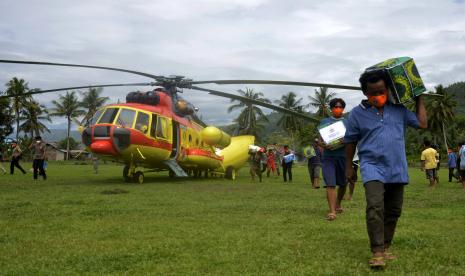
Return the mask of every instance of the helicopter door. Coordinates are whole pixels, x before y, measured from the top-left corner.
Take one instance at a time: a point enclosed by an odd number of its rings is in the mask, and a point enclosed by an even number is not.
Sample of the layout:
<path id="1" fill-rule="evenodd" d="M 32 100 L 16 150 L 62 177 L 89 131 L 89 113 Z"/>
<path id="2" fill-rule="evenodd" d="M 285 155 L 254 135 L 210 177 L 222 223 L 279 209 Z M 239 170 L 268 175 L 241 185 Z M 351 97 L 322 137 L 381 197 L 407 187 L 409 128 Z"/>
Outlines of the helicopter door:
<path id="1" fill-rule="evenodd" d="M 176 158 L 179 152 L 180 146 L 180 129 L 179 124 L 178 122 L 173 120 L 172 123 L 172 154 L 171 152 L 170 158 Z"/>

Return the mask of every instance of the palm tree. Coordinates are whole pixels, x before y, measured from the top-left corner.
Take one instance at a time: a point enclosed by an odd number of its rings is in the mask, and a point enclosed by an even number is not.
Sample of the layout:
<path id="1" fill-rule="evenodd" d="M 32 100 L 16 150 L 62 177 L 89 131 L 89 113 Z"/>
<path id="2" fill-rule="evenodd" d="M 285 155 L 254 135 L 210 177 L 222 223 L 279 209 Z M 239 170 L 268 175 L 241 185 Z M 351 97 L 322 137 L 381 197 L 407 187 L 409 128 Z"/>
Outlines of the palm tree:
<path id="1" fill-rule="evenodd" d="M 31 100 L 25 103 L 22 111 L 22 115 L 19 119 L 24 122 L 19 126 L 20 130 L 26 133 L 30 133 L 30 137 L 38 136 L 42 133 L 46 131 L 50 133 L 50 131 L 44 123 L 40 122 L 44 120 L 51 122 L 51 120 L 47 110 L 45 106 L 40 104 L 31 98 Z"/>
<path id="2" fill-rule="evenodd" d="M 304 123 L 302 119 L 298 118 L 295 116 L 288 114 L 283 114 L 278 121 L 278 126 L 281 126 L 285 131 L 289 132 L 291 136 L 291 140 L 294 145 L 294 138 L 296 133 L 301 131 Z M 302 98 L 297 99 L 297 95 L 293 92 L 288 92 L 287 94 L 283 95 L 280 100 L 276 100 L 275 103 L 284 108 L 301 113 L 303 113 L 305 107 L 301 104 Z"/>
<path id="3" fill-rule="evenodd" d="M 238 101 L 238 103 L 231 105 L 228 109 L 228 114 L 234 110 L 238 109 L 242 109 L 239 115 L 236 119 L 242 134 L 251 134 L 256 135 L 260 127 L 259 120 L 261 119 L 265 121 L 268 121 L 262 110 L 258 107 L 248 102 L 234 99 L 231 99 L 231 103 Z M 239 94 L 243 97 L 268 103 L 270 103 L 269 99 L 264 98 L 263 92 L 256 92 L 252 89 L 246 88 L 246 91 L 238 90 Z"/>
<path id="4" fill-rule="evenodd" d="M 11 107 L 10 100 L 9 98 L 0 98 L 0 150 L 5 138 L 13 132 L 13 128 L 12 126 L 13 122 L 12 111 Z M 5 93 L 0 91 L 0 95 L 2 95 Z"/>
<path id="5" fill-rule="evenodd" d="M 104 105 L 109 99 L 109 97 L 102 97 L 99 95 L 103 92 L 103 88 L 88 88 L 90 89 L 86 92 L 82 93 L 83 98 L 81 102 L 81 107 L 85 108 L 86 109 L 86 113 L 83 119 L 81 125 L 83 122 L 85 126 L 88 126 L 92 118 L 98 109 Z"/>
<path id="6" fill-rule="evenodd" d="M 65 96 L 59 95 L 59 101 L 53 100 L 52 103 L 56 106 L 53 110 L 52 116 L 65 116 L 67 119 L 67 160 L 69 160 L 70 150 L 69 145 L 69 141 L 71 124 L 72 120 L 76 118 L 85 114 L 84 110 L 80 109 L 80 103 L 74 92 L 67 92 Z"/>
<path id="7" fill-rule="evenodd" d="M 318 108 L 316 113 L 316 117 L 317 116 L 321 118 L 327 117 L 330 115 L 329 108 L 329 103 L 336 95 L 336 93 L 332 92 L 328 92 L 328 88 L 326 87 L 319 87 L 319 90 L 315 89 L 315 96 L 308 96 L 310 100 L 310 101 L 309 105 Z"/>
<path id="8" fill-rule="evenodd" d="M 451 123 L 454 121 L 455 115 L 453 111 L 457 104 L 455 100 L 453 95 L 449 95 L 442 85 L 435 86 L 436 94 L 443 96 L 441 97 L 436 97 L 426 100 L 426 108 L 428 112 L 428 124 L 431 132 L 437 134 L 442 133 L 446 150 L 447 151 L 448 146 L 447 141 L 446 130 L 446 126 L 449 122 Z"/>
<path id="9" fill-rule="evenodd" d="M 12 106 L 14 111 L 16 123 L 16 140 L 18 140 L 19 129 L 21 110 L 25 105 L 27 101 L 31 98 L 29 95 L 23 95 L 29 91 L 28 84 L 24 79 L 19 79 L 15 77 L 6 84 L 7 88 L 6 93 L 7 95 L 12 97 Z"/>

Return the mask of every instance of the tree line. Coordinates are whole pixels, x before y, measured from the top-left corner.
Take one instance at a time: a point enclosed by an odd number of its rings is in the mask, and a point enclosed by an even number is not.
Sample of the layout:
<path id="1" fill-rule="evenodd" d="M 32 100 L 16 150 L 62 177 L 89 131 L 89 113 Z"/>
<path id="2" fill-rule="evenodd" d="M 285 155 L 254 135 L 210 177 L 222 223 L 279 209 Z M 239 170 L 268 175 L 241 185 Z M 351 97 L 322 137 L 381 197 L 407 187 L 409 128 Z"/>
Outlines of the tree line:
<path id="1" fill-rule="evenodd" d="M 0 143 L 4 142 L 6 137 L 13 133 L 13 125 L 15 125 L 15 139 L 22 144 L 27 144 L 31 142 L 34 136 L 39 136 L 45 132 L 50 132 L 45 122 L 52 123 L 52 117 L 65 117 L 67 121 L 66 152 L 66 159 L 70 158 L 70 136 L 71 124 L 74 121 L 81 125 L 88 125 L 95 112 L 110 99 L 99 95 L 103 92 L 103 88 L 91 88 L 84 92 L 80 92 L 81 100 L 75 91 L 66 92 L 65 95 L 58 95 L 58 99 L 52 101 L 52 107 L 48 109 L 44 105 L 39 103 L 33 96 L 27 93 L 39 91 L 41 89 L 30 89 L 27 82 L 23 79 L 19 79 L 15 77 L 5 84 L 6 88 L 4 92 L 0 91 L 0 95 L 5 95 L 11 97 L 0 99 Z M 79 121 L 78 122 L 78 118 L 83 118 Z"/>
<path id="2" fill-rule="evenodd" d="M 441 95 L 441 97 L 426 97 L 425 102 L 428 115 L 428 129 L 420 131 L 408 129 L 406 139 L 407 154 L 415 156 L 420 152 L 424 139 L 430 140 L 439 147 L 442 152 L 446 152 L 448 147 L 456 148 L 458 143 L 465 141 L 465 82 L 459 82 L 446 87 L 439 85 L 429 92 Z M 236 100 L 231 100 L 234 104 L 229 107 L 228 112 L 238 109 L 242 110 L 233 125 L 225 128 L 231 132 L 255 135 L 260 143 L 288 143 L 297 148 L 307 146 L 318 135 L 316 128 L 319 123 L 310 123 L 291 115 L 281 114 L 277 122 L 277 128 L 270 128 L 276 131 L 269 132 L 269 116 L 266 116 L 259 107 Z M 307 104 L 303 103 L 304 99 L 297 97 L 296 93 L 290 91 L 274 102 L 282 107 L 298 112 L 311 114 L 318 119 L 330 116 L 329 103 L 335 97 L 348 98 L 330 91 L 326 88 L 321 87 L 314 90 L 314 95 L 309 95 Z M 239 90 L 241 96 L 270 103 L 269 99 L 265 98 L 261 92 L 257 92 L 252 89 L 246 89 L 245 91 Z M 409 109 L 414 110 L 416 105 L 412 102 L 406 105 Z M 348 116 L 349 112 L 343 115 Z"/>
<path id="3" fill-rule="evenodd" d="M 15 131 L 16 140 L 31 140 L 34 136 L 38 136 L 45 132 L 50 132 L 45 123 L 50 122 L 52 117 L 65 117 L 67 122 L 66 152 L 68 160 L 70 155 L 70 130 L 73 122 L 86 126 L 99 108 L 104 105 L 110 98 L 101 96 L 103 88 L 90 88 L 84 92 L 69 91 L 52 101 L 52 108 L 48 109 L 28 94 L 41 89 L 30 89 L 26 80 L 14 77 L 6 83 L 4 92 L 0 91 L 0 95 L 7 95 L 11 98 L 0 98 L 0 142 L 4 141 L 6 137 Z M 465 112 L 459 112 L 464 109 L 462 102 L 465 103 L 465 82 L 453 84 L 446 88 L 441 85 L 436 86 L 434 92 L 442 97 L 427 98 L 425 102 L 428 113 L 428 129 L 424 131 L 418 131 L 408 130 L 406 140 L 408 154 L 416 154 L 421 148 L 424 139 L 429 139 L 446 150 L 448 146 L 456 147 L 457 143 L 465 139 Z M 276 124 L 280 131 L 274 132 L 264 131 L 270 123 L 268 118 L 260 107 L 233 98 L 227 112 L 240 110 L 239 115 L 234 119 L 234 124 L 227 129 L 234 134 L 245 134 L 256 135 L 258 143 L 270 143 L 274 142 L 291 144 L 295 148 L 308 145 L 317 134 L 316 127 L 318 123 L 310 123 L 289 114 L 280 114 Z M 306 102 L 291 90 L 273 102 L 281 107 L 301 113 L 308 113 L 320 119 L 330 116 L 329 104 L 330 100 L 337 97 L 343 97 L 323 87 L 314 90 L 314 95 L 309 95 Z M 247 88 L 243 90 L 238 90 L 239 94 L 244 97 L 265 102 L 272 103 L 260 92 Z M 406 105 L 413 110 L 414 103 Z"/>

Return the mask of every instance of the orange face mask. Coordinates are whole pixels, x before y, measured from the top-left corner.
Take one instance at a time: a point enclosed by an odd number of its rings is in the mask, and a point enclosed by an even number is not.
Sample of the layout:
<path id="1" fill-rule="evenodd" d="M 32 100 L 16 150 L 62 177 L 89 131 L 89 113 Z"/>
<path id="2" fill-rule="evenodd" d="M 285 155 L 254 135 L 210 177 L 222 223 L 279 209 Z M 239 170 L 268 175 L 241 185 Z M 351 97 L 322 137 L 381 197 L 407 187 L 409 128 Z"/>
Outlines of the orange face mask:
<path id="1" fill-rule="evenodd" d="M 367 96 L 368 100 L 368 101 L 371 105 L 379 108 L 384 106 L 387 100 L 387 92 L 386 90 L 383 94 L 374 96 L 370 95 Z"/>
<path id="2" fill-rule="evenodd" d="M 333 115 L 335 118 L 339 118 L 342 117 L 343 111 L 344 109 L 341 107 L 335 107 L 331 108 L 331 111 Z"/>

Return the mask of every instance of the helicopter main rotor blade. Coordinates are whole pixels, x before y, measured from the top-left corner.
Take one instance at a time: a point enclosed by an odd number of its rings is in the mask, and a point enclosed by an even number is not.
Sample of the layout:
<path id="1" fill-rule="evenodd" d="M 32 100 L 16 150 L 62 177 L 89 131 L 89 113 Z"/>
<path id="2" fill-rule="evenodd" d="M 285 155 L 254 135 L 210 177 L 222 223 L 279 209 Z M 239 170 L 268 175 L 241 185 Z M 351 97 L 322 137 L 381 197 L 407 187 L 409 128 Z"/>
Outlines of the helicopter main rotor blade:
<path id="1" fill-rule="evenodd" d="M 162 76 L 159 76 L 147 73 L 136 71 L 119 68 L 108 67 L 98 66 L 87 65 L 75 64 L 57 63 L 47 62 L 29 61 L 7 60 L 0 60 L 0 63 L 26 64 L 56 66 L 73 67 L 89 68 L 98 69 L 116 71 L 134 74 L 142 76 L 151 78 L 156 79 L 162 78 Z"/>
<path id="2" fill-rule="evenodd" d="M 153 86 L 157 84 L 153 82 L 149 82 L 151 83 L 136 83 L 116 84 L 110 84 L 96 85 L 82 86 L 70 87 L 54 89 L 33 91 L 22 94 L 22 95 L 27 96 L 31 95 L 48 93 L 53 92 L 71 90 L 81 89 L 90 88 L 111 87 L 132 86 Z M 14 95 L 2 95 L 0 98 L 7 98 L 14 97 Z"/>
<path id="3" fill-rule="evenodd" d="M 229 93 L 208 89 L 203 88 L 194 86 L 192 86 L 187 89 L 190 89 L 197 90 L 207 92 L 210 94 L 218 96 L 237 100 L 250 103 L 256 105 L 265 107 L 270 109 L 289 114 L 300 117 L 304 119 L 309 120 L 315 122 L 319 122 L 319 120 L 313 117 L 303 113 L 301 113 L 291 110 L 275 105 L 261 101 L 256 100 L 241 96 Z"/>
<path id="4" fill-rule="evenodd" d="M 205 84 L 212 83 L 221 85 L 224 84 L 260 84 L 281 85 L 300 86 L 321 87 L 334 88 L 338 89 L 357 90 L 361 90 L 361 88 L 357 86 L 339 85 L 334 84 L 316 83 L 305 82 L 285 81 L 260 80 L 212 80 L 208 81 L 195 81 L 190 83 L 195 84 Z"/>

